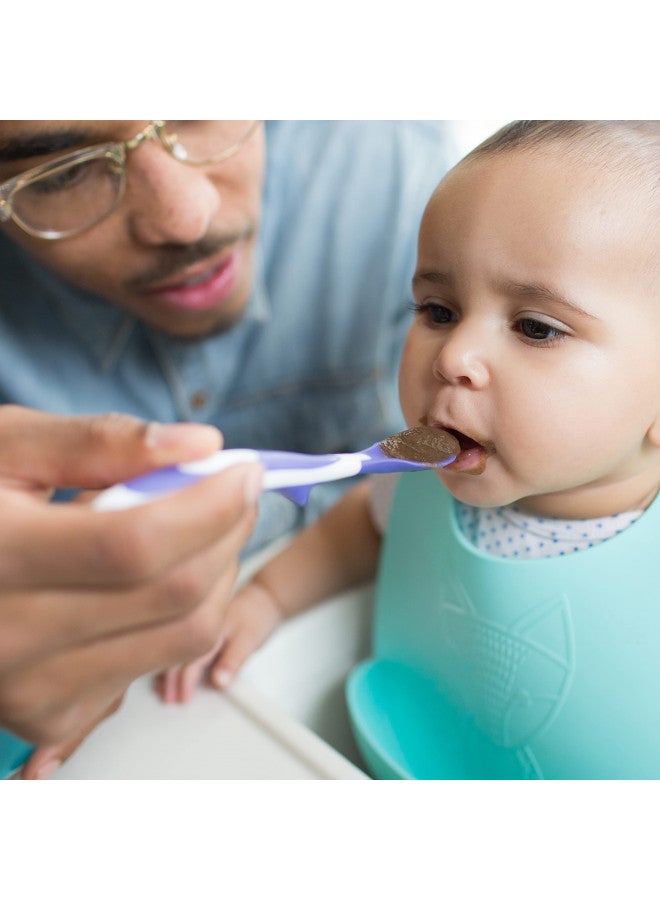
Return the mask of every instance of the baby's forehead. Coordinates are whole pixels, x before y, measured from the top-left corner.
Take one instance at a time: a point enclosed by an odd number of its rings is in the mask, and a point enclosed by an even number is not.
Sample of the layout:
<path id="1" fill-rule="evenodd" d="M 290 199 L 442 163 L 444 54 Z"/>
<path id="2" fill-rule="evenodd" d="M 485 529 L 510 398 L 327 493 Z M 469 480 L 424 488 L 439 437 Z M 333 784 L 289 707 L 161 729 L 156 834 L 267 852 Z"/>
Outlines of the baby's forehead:
<path id="1" fill-rule="evenodd" d="M 447 197 L 456 193 L 478 195 L 487 191 L 496 183 L 509 183 L 519 196 L 527 194 L 541 202 L 544 191 L 553 196 L 563 196 L 566 204 L 572 207 L 590 198 L 602 210 L 619 210 L 631 221 L 635 219 L 657 234 L 660 227 L 660 154 L 651 154 L 647 148 L 625 146 L 616 150 L 594 142 L 561 140 L 557 139 L 539 145 L 506 148 L 497 152 L 470 153 L 448 172 L 435 188 L 427 207 L 436 207 Z"/>
<path id="2" fill-rule="evenodd" d="M 523 149 L 467 157 L 449 172 L 432 194 L 421 222 L 419 248 L 426 265 L 435 256 L 446 264 L 450 258 L 502 262 L 506 256 L 510 265 L 542 271 L 545 266 L 560 266 L 562 271 L 574 264 L 605 271 L 615 264 L 637 284 L 643 282 L 642 295 L 660 300 L 658 283 L 660 230 L 657 193 L 644 177 L 620 178 L 618 172 L 601 167 L 600 161 L 589 156 L 560 154 L 558 147 L 531 150 Z"/>
<path id="3" fill-rule="evenodd" d="M 660 179 L 660 124 L 656 122 L 635 123 L 617 122 L 539 122 L 530 124 L 529 129 L 516 139 L 504 129 L 475 149 L 460 162 L 459 167 L 478 160 L 495 165 L 501 160 L 512 165 L 525 158 L 538 161 L 540 168 L 561 166 L 568 173 L 589 172 L 602 179 L 612 177 L 626 185 L 632 191 L 646 192 L 649 201 L 658 202 Z"/>

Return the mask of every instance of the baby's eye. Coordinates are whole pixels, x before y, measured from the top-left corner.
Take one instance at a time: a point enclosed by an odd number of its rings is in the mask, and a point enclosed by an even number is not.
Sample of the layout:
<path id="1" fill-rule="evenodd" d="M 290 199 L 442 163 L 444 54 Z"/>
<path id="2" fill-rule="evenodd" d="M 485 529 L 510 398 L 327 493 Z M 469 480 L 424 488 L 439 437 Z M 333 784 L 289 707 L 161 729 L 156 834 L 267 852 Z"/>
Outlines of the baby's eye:
<path id="1" fill-rule="evenodd" d="M 444 305 L 435 301 L 425 301 L 421 303 L 415 303 L 413 308 L 416 314 L 425 318 L 432 324 L 437 325 L 442 325 L 457 321 L 456 313 Z"/>
<path id="2" fill-rule="evenodd" d="M 543 343 L 550 343 L 565 337 L 566 333 L 546 322 L 531 318 L 522 318 L 515 323 L 515 329 L 519 331 L 524 338 L 531 342 Z"/>

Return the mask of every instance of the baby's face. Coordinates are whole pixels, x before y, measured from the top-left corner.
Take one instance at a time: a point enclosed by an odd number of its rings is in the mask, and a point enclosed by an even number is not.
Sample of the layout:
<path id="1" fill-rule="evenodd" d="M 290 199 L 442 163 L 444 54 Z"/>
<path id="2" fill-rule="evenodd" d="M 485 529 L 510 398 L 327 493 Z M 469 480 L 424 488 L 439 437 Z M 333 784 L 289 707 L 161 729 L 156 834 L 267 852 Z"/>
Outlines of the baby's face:
<path id="1" fill-rule="evenodd" d="M 516 152 L 465 161 L 448 175 L 432 197 L 422 221 L 414 286 L 417 311 L 405 345 L 400 374 L 401 403 L 409 426 L 424 422 L 460 432 L 466 450 L 454 464 L 438 475 L 458 500 L 485 507 L 517 502 L 538 514 L 581 518 L 603 515 L 646 504 L 660 485 L 660 302 L 658 282 L 658 217 L 647 190 L 590 163 L 567 163 L 559 151 Z M 482 475 L 473 474 L 479 460 L 486 463 Z M 469 451 L 470 442 L 482 445 Z"/>

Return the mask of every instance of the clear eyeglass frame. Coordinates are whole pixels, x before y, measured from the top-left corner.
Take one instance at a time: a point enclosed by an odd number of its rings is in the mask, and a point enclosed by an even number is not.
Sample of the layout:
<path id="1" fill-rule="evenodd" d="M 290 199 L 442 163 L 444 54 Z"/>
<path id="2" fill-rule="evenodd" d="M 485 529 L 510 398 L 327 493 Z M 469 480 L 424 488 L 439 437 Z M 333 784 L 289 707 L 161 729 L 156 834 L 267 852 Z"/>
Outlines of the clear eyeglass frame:
<path id="1" fill-rule="evenodd" d="M 0 184 L 0 222 L 12 221 L 29 235 L 46 240 L 57 240 L 73 236 L 94 227 L 114 212 L 121 203 L 125 187 L 125 171 L 129 151 L 134 150 L 147 140 L 156 140 L 176 160 L 187 165 L 200 167 L 220 163 L 236 154 L 252 136 L 262 120 L 251 120 L 239 139 L 212 156 L 202 159 L 193 159 L 189 157 L 185 147 L 179 140 L 177 135 L 167 132 L 167 120 L 153 120 L 133 138 L 122 141 L 91 146 L 32 168 Z M 114 195 L 110 204 L 83 224 L 65 229 L 55 229 L 38 227 L 26 220 L 14 210 L 15 199 L 22 190 L 94 160 L 105 160 L 108 164 L 108 173 L 115 176 Z"/>

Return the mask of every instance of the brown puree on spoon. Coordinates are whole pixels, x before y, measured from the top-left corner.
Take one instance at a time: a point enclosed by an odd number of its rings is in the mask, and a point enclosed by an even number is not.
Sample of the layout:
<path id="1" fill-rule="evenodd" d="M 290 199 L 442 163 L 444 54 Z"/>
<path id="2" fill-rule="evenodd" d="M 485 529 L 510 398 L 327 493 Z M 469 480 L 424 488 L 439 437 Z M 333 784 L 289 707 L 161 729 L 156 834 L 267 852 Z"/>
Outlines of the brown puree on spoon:
<path id="1" fill-rule="evenodd" d="M 484 471 L 489 457 L 495 453 L 495 446 L 490 442 L 480 443 L 471 437 L 454 429 L 446 430 L 436 426 L 434 430 L 445 433 L 457 440 L 459 447 L 456 459 L 444 466 L 444 470 L 448 472 L 473 475 L 481 475 Z M 423 416 L 419 421 L 424 428 L 428 427 L 427 417 Z"/>
<path id="2" fill-rule="evenodd" d="M 458 439 L 445 430 L 428 426 L 417 426 L 396 434 L 381 441 L 379 445 L 383 452 L 390 457 L 428 464 L 439 463 L 452 456 L 458 455 L 461 449 Z"/>

